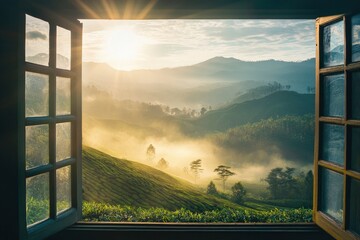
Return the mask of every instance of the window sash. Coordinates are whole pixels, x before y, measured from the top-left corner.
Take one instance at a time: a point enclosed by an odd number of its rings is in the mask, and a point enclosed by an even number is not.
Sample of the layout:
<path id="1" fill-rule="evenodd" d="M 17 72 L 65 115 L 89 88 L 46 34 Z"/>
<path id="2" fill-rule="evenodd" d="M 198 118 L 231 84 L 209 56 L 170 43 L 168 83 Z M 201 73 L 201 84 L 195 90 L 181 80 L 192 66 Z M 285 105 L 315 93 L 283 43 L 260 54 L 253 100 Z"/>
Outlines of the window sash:
<path id="1" fill-rule="evenodd" d="M 360 121 L 349 118 L 351 92 L 349 86 L 351 72 L 360 70 L 360 62 L 351 62 L 351 24 L 350 20 L 353 15 L 337 15 L 335 16 L 323 17 L 316 19 L 316 93 L 315 136 L 314 171 L 314 201 L 313 216 L 314 222 L 334 237 L 339 239 L 358 239 L 355 233 L 349 231 L 349 202 L 350 198 L 349 191 L 349 184 L 350 178 L 356 179 L 360 180 L 360 173 L 349 169 L 349 146 L 351 143 L 349 137 L 350 128 L 356 126 L 360 126 Z M 343 195 L 342 193 L 343 202 L 342 223 L 337 222 L 332 218 L 320 210 L 320 185 L 321 183 L 319 174 L 320 168 L 327 169 L 342 175 L 343 181 Z M 343 117 L 321 116 L 323 100 L 322 95 L 325 93 L 322 91 L 323 77 L 339 73 L 344 75 L 344 113 Z M 322 62 L 324 58 L 323 43 L 323 28 L 339 21 L 343 21 L 344 37 L 344 64 L 337 66 L 323 66 Z M 321 159 L 321 143 L 322 139 L 321 132 L 321 125 L 325 123 L 339 125 L 344 127 L 344 145 L 343 164 L 341 165 L 332 162 L 326 159 Z"/>
<path id="2" fill-rule="evenodd" d="M 49 66 L 44 66 L 29 62 L 26 62 L 24 58 L 19 59 L 19 65 L 22 69 L 19 75 L 20 97 L 25 93 L 25 72 L 37 73 L 49 76 L 49 112 L 48 116 L 40 117 L 25 117 L 25 98 L 20 99 L 19 110 L 23 119 L 20 124 L 19 140 L 22 147 L 19 153 L 19 170 L 22 184 L 19 187 L 19 194 L 20 198 L 18 204 L 19 209 L 20 229 L 20 239 L 35 239 L 44 238 L 71 225 L 80 219 L 82 210 L 81 165 L 82 148 L 81 139 L 82 134 L 81 101 L 81 79 L 82 51 L 81 47 L 82 41 L 82 25 L 78 20 L 69 18 L 60 18 L 53 12 L 48 12 L 43 9 L 39 10 L 29 4 L 19 17 L 22 28 L 22 33 L 19 37 L 24 47 L 19 50 L 25 55 L 25 35 L 26 27 L 25 15 L 27 14 L 49 23 L 50 28 L 49 37 Z M 43 173 L 49 173 L 50 179 L 50 215 L 48 219 L 27 227 L 25 205 L 26 207 L 26 190 L 25 179 Z M 49 164 L 38 166 L 25 170 L 25 126 L 35 126 L 47 123 L 49 127 Z M 56 174 L 57 170 L 67 166 L 71 166 L 71 204 L 70 208 L 58 214 L 56 206 L 57 202 L 56 191 L 57 193 Z M 56 62 L 57 52 L 56 53 L 57 26 L 70 31 L 71 35 L 70 45 L 71 47 L 71 64 L 69 70 L 61 69 L 56 66 Z M 71 145 L 71 157 L 57 162 L 55 149 L 56 141 L 56 126 L 60 123 L 69 123 L 71 127 L 70 133 Z M 71 112 L 67 115 L 56 115 L 56 77 L 70 78 L 70 105 Z"/>

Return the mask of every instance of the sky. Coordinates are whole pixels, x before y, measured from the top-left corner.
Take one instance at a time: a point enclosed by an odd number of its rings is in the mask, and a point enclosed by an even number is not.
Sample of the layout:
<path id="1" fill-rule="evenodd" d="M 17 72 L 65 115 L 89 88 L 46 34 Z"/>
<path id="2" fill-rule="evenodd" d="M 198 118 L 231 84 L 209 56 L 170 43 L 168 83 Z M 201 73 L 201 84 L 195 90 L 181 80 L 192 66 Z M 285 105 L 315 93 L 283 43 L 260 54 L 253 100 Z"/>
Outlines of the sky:
<path id="1" fill-rule="evenodd" d="M 83 62 L 102 62 L 120 70 L 149 69 L 154 69 L 192 65 L 217 56 L 232 57 L 247 61 L 255 61 L 271 59 L 289 61 L 301 61 L 315 57 L 315 20 L 144 20 L 83 20 Z"/>

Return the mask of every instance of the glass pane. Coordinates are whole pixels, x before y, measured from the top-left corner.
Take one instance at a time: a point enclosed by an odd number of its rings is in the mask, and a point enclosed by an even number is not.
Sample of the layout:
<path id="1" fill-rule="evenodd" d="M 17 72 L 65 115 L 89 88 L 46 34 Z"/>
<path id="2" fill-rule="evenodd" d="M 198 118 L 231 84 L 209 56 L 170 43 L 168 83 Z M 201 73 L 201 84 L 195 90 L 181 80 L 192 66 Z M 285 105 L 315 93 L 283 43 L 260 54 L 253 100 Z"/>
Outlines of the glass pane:
<path id="1" fill-rule="evenodd" d="M 60 27 L 57 27 L 57 58 L 56 62 L 57 68 L 65 69 L 69 69 L 70 71 L 71 48 L 71 33 L 70 31 Z"/>
<path id="2" fill-rule="evenodd" d="M 56 91 L 56 114 L 59 115 L 66 115 L 71 113 L 71 85 L 70 78 L 56 77 L 57 81 L 56 86 L 57 90 Z"/>
<path id="3" fill-rule="evenodd" d="M 71 206 L 71 168 L 72 167 L 68 166 L 57 170 L 56 173 L 57 194 L 57 213 L 59 213 L 70 208 Z"/>
<path id="4" fill-rule="evenodd" d="M 344 103 L 345 105 L 344 96 L 344 74 L 339 74 L 335 75 L 325 76 L 322 81 L 322 115 L 324 116 L 343 117 L 344 115 Z"/>
<path id="5" fill-rule="evenodd" d="M 56 124 L 56 161 L 58 161 L 66 159 L 71 157 L 71 123 L 67 122 L 68 123 L 62 123 Z"/>
<path id="6" fill-rule="evenodd" d="M 350 231 L 352 231 L 360 235 L 360 181 L 359 181 L 355 179 L 351 178 L 350 185 L 350 218 L 349 227 Z"/>
<path id="7" fill-rule="evenodd" d="M 49 77 L 46 75 L 28 72 L 26 72 L 25 78 L 25 113 L 26 117 L 48 116 L 49 112 Z"/>
<path id="8" fill-rule="evenodd" d="M 351 100 L 349 104 L 351 108 L 350 109 L 350 118 L 355 119 L 360 119 L 360 93 L 359 95 L 360 89 L 360 72 L 355 72 L 351 74 L 350 87 L 351 94 L 350 98 Z"/>
<path id="9" fill-rule="evenodd" d="M 25 53 L 26 61 L 29 62 L 43 65 L 48 66 L 49 62 L 49 23 L 37 18 L 27 15 L 26 16 L 26 40 Z"/>
<path id="10" fill-rule="evenodd" d="M 26 218 L 27 226 L 49 218 L 50 211 L 49 200 L 49 173 L 42 174 L 32 177 L 26 179 Z"/>
<path id="11" fill-rule="evenodd" d="M 352 24 L 352 60 L 353 62 L 358 61 L 360 61 L 360 14 L 353 16 L 351 20 Z"/>
<path id="12" fill-rule="evenodd" d="M 39 125 L 37 126 L 27 126 L 26 129 L 26 169 L 28 169 L 39 166 L 49 164 L 49 125 Z"/>
<path id="13" fill-rule="evenodd" d="M 343 21 L 341 21 L 327 26 L 323 28 L 323 66 L 326 67 L 340 65 L 344 63 L 344 36 Z"/>
<path id="14" fill-rule="evenodd" d="M 327 124 L 322 124 L 321 131 L 320 159 L 324 160 L 338 164 L 342 166 L 344 162 L 344 127 L 339 125 Z"/>
<path id="15" fill-rule="evenodd" d="M 343 176 L 335 172 L 324 168 L 320 168 L 320 204 L 320 210 L 339 222 L 343 221 Z"/>
<path id="16" fill-rule="evenodd" d="M 350 169 L 360 172 L 360 153 L 359 149 L 360 143 L 360 128 L 356 127 L 352 127 L 351 130 L 350 135 L 351 133 L 351 140 L 350 165 Z"/>

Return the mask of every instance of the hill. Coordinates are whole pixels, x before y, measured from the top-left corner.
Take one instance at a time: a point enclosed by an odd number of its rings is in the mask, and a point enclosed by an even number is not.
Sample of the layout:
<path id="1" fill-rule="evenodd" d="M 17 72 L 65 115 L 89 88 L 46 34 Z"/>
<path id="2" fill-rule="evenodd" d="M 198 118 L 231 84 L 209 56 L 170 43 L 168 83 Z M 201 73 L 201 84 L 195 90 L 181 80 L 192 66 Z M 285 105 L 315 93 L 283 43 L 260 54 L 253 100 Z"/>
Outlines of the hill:
<path id="1" fill-rule="evenodd" d="M 309 114 L 314 114 L 314 103 L 315 99 L 314 94 L 301 94 L 291 91 L 279 91 L 263 98 L 232 105 L 224 108 L 208 112 L 202 117 L 194 121 L 195 128 L 201 133 L 212 131 L 222 131 L 239 126 L 244 124 L 256 122 L 265 119 L 289 115 L 296 115 L 294 116 Z"/>
<path id="2" fill-rule="evenodd" d="M 174 210 L 184 208 L 193 211 L 200 211 L 218 209 L 225 207 L 236 208 L 243 208 L 240 206 L 232 203 L 226 200 L 207 195 L 198 190 L 197 188 L 184 180 L 179 179 L 146 165 L 126 160 L 116 158 L 89 147 L 83 146 L 83 200 L 91 202 L 98 202 L 111 204 L 128 205 L 135 207 L 142 207 L 146 208 L 155 207 L 159 207 L 170 210 Z"/>
<path id="3" fill-rule="evenodd" d="M 314 115 L 305 115 L 303 116 L 285 116 L 274 119 L 272 118 L 253 123 L 246 124 L 235 128 L 232 128 L 224 132 L 210 134 L 209 136 L 215 144 L 223 150 L 223 155 L 233 152 L 235 156 L 243 156 L 240 161 L 235 157 L 235 161 L 228 163 L 232 165 L 251 164 L 265 164 L 268 157 L 274 154 L 280 156 L 286 159 L 288 163 L 297 163 L 302 166 L 313 163 L 314 143 Z M 266 151 L 266 155 L 265 159 L 249 157 L 249 158 L 243 157 L 247 154 L 251 154 L 259 150 Z"/>

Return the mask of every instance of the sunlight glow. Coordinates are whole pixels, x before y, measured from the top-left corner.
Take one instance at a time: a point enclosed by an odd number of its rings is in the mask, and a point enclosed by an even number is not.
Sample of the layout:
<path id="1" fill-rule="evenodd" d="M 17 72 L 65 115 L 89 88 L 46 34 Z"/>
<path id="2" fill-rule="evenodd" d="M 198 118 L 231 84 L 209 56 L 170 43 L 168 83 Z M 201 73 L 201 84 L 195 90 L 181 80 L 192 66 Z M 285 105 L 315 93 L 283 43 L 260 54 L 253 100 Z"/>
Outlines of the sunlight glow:
<path id="1" fill-rule="evenodd" d="M 122 62 L 127 61 L 135 60 L 137 57 L 141 46 L 141 42 L 139 37 L 134 30 L 130 29 L 119 29 L 108 32 L 107 39 L 104 46 L 103 45 L 103 49 L 105 56 L 106 62 L 110 63 L 114 65 L 121 65 Z"/>

